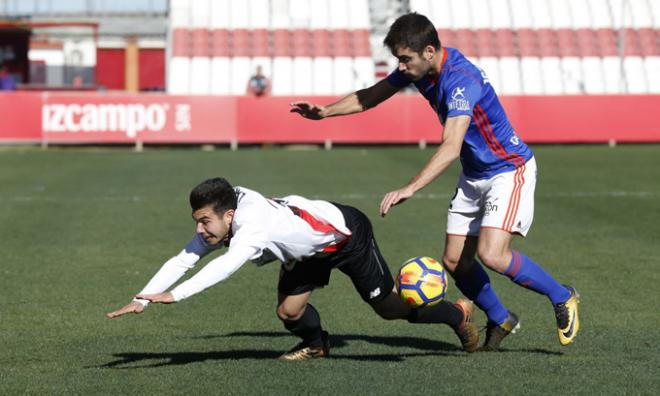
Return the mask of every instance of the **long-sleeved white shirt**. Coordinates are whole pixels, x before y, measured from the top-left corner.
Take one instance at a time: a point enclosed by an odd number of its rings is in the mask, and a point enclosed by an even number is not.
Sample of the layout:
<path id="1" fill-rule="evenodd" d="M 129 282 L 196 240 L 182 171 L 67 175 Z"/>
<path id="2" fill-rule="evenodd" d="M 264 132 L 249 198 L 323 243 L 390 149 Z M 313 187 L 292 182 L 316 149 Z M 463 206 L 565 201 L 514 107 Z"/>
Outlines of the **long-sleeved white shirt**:
<path id="1" fill-rule="evenodd" d="M 289 196 L 279 199 L 269 199 L 254 191 L 241 187 L 236 187 L 238 201 L 231 227 L 232 234 L 227 251 L 211 261 L 195 275 L 171 290 L 176 302 L 198 293 L 226 279 L 239 269 L 245 262 L 252 261 L 259 265 L 278 260 L 284 263 L 297 262 L 321 252 L 330 251 L 349 237 L 352 233 L 346 226 L 343 215 L 337 207 L 326 201 L 310 200 L 300 196 Z M 198 233 L 179 254 L 169 259 L 145 286 L 139 294 L 151 294 L 164 292 L 176 282 L 203 257 L 221 246 L 209 246 Z M 146 300 L 136 300 L 146 305 Z"/>

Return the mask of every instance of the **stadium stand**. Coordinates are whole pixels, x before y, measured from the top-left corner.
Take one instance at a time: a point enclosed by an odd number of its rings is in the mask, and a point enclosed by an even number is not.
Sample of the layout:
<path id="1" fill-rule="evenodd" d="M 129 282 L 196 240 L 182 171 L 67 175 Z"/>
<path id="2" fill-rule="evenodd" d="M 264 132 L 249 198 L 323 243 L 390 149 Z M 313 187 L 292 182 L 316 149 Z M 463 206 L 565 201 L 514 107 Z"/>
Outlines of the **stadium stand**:
<path id="1" fill-rule="evenodd" d="M 434 22 L 444 45 L 458 48 L 485 70 L 496 89 L 503 94 L 551 95 L 574 94 L 658 93 L 658 65 L 660 61 L 660 5 L 655 0 L 411 0 L 401 3 L 403 13 L 407 2 L 410 10 L 425 14 Z M 247 1 L 213 0 L 187 0 L 170 0 L 172 51 L 169 67 L 170 93 L 239 95 L 243 93 L 251 72 L 259 65 L 273 82 L 272 93 L 276 95 L 341 94 L 370 85 L 376 80 L 374 64 L 396 67 L 380 50 L 383 32 L 378 26 L 391 23 L 394 16 L 374 10 L 391 5 L 387 0 L 251 0 Z"/>
<path id="2" fill-rule="evenodd" d="M 645 0 L 529 0 L 452 1 L 410 0 L 411 10 L 428 15 L 438 29 L 443 45 L 455 46 L 484 69 L 497 90 L 505 94 L 606 94 L 629 93 L 658 93 L 658 67 L 660 56 L 660 2 Z"/>
<path id="3" fill-rule="evenodd" d="M 371 54 L 369 4 L 367 0 L 313 0 L 255 0 L 240 2 L 225 0 L 190 0 L 170 0 L 172 48 L 169 67 L 169 92 L 180 94 L 202 94 L 239 95 L 245 93 L 245 85 L 257 65 L 262 66 L 265 75 L 273 80 L 272 91 L 273 95 L 310 94 L 330 94 L 345 93 L 374 83 L 374 64 Z"/>

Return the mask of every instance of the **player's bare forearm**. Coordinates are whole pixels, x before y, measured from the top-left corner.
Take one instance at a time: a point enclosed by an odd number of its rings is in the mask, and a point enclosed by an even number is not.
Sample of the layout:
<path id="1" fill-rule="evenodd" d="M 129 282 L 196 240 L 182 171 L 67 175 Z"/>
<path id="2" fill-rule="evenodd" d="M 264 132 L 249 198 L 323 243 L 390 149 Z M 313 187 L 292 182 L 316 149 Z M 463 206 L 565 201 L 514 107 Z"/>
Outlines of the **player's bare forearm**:
<path id="1" fill-rule="evenodd" d="M 445 128 L 443 142 L 436 152 L 421 171 L 405 186 L 399 189 L 385 194 L 381 202 L 379 210 L 380 215 L 384 217 L 392 207 L 402 203 L 413 196 L 415 192 L 423 188 L 444 172 L 449 166 L 454 161 L 459 157 L 463 140 L 471 119 L 469 116 L 461 116 L 448 119 Z"/>
<path id="2" fill-rule="evenodd" d="M 155 294 L 140 294 L 136 295 L 136 298 L 146 300 L 155 303 L 170 304 L 176 302 L 172 293 L 168 291 L 168 292 L 159 293 Z"/>
<path id="3" fill-rule="evenodd" d="M 411 180 L 406 187 L 413 193 L 425 187 L 442 174 L 460 156 L 460 152 L 464 137 L 470 122 L 471 118 L 467 116 L 449 118 L 446 124 L 442 143 L 432 157 L 421 171 L 415 176 Z"/>
<path id="4" fill-rule="evenodd" d="M 396 93 L 399 88 L 392 86 L 385 78 L 372 86 L 355 92 L 348 95 L 335 102 L 325 106 L 318 105 L 305 101 L 292 102 L 290 111 L 299 114 L 306 119 L 318 120 L 329 117 L 347 115 L 361 112 L 376 106 Z"/>
<path id="5" fill-rule="evenodd" d="M 425 187 L 438 177 L 459 157 L 460 147 L 458 153 L 454 146 L 442 144 L 438 149 L 422 170 L 409 181 L 408 186 L 413 194 Z"/>
<path id="6" fill-rule="evenodd" d="M 322 113 L 322 117 L 324 118 L 336 116 L 347 115 L 361 112 L 365 110 L 363 106 L 359 101 L 357 92 L 355 92 L 350 94 L 331 104 L 327 105 Z"/>

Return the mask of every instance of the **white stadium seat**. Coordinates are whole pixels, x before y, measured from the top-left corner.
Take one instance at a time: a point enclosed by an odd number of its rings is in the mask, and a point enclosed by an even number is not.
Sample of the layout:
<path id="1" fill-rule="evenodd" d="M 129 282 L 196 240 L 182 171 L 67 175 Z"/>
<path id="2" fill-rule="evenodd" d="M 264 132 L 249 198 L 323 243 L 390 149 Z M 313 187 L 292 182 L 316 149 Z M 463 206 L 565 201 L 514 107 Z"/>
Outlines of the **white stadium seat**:
<path id="1" fill-rule="evenodd" d="M 298 95 L 308 95 L 313 93 L 313 65 L 311 57 L 293 57 L 293 94 Z"/>
<path id="2" fill-rule="evenodd" d="M 605 85 L 603 75 L 603 70 L 601 58 L 597 57 L 583 57 L 582 60 L 583 75 L 585 92 L 589 94 L 601 94 L 605 92 Z"/>
<path id="3" fill-rule="evenodd" d="M 264 29 L 269 27 L 270 23 L 270 13 L 271 13 L 269 0 L 249 0 L 249 25 L 251 29 Z"/>
<path id="4" fill-rule="evenodd" d="M 494 57 L 482 57 L 478 60 L 477 64 L 485 73 L 490 83 L 497 93 L 500 93 L 501 89 L 502 89 L 498 58 Z"/>
<path id="5" fill-rule="evenodd" d="M 655 0 L 651 0 L 649 4 L 651 8 L 651 13 L 653 16 L 653 20 L 654 22 L 653 27 L 656 29 L 660 29 L 660 2 Z"/>
<path id="6" fill-rule="evenodd" d="M 221 28 L 225 29 L 230 27 L 230 0 L 211 0 L 210 19 L 210 24 L 211 28 Z"/>
<path id="7" fill-rule="evenodd" d="M 648 84 L 648 92 L 654 94 L 660 94 L 660 56 L 652 56 L 644 59 L 645 68 Z"/>
<path id="8" fill-rule="evenodd" d="M 291 57 L 275 57 L 273 61 L 272 86 L 272 95 L 291 95 L 293 90 L 293 62 Z"/>
<path id="9" fill-rule="evenodd" d="M 503 57 L 499 60 L 501 80 L 502 89 L 501 93 L 515 95 L 522 93 L 521 79 L 520 62 L 519 58 L 513 57 Z"/>
<path id="10" fill-rule="evenodd" d="M 332 58 L 328 57 L 315 57 L 313 60 L 313 94 L 318 95 L 330 95 L 334 93 L 333 66 L 334 66 Z"/>
<path id="11" fill-rule="evenodd" d="M 368 29 L 370 26 L 369 11 L 369 7 L 368 0 L 353 0 L 348 3 L 349 5 L 349 28 L 354 29 Z"/>
<path id="12" fill-rule="evenodd" d="M 608 3 L 608 2 L 601 0 L 588 0 L 588 2 L 592 20 L 592 27 L 596 29 L 603 28 L 613 28 L 612 17 Z"/>
<path id="13" fill-rule="evenodd" d="M 349 26 L 349 17 L 348 13 L 349 9 L 348 4 L 348 0 L 332 0 L 329 4 L 329 24 L 330 28 L 335 29 L 347 29 Z"/>
<path id="14" fill-rule="evenodd" d="M 429 0 L 430 15 L 427 15 L 434 25 L 436 29 L 445 28 L 452 28 L 454 24 L 453 10 L 448 2 L 441 2 L 433 0 Z"/>
<path id="15" fill-rule="evenodd" d="M 350 93 L 354 88 L 355 72 L 353 68 L 353 62 L 351 57 L 335 57 L 333 60 L 333 78 L 334 82 L 333 93 L 341 95 Z"/>
<path id="16" fill-rule="evenodd" d="M 190 18 L 190 27 L 195 28 L 208 28 L 211 24 L 210 15 L 211 17 L 211 4 L 210 0 L 195 0 L 194 5 L 191 9 Z"/>
<path id="17" fill-rule="evenodd" d="M 609 56 L 603 58 L 603 68 L 605 84 L 605 93 L 612 94 L 624 93 L 623 88 L 623 78 L 621 64 L 621 58 L 617 57 Z"/>
<path id="18" fill-rule="evenodd" d="M 271 0 L 271 26 L 269 26 L 273 29 L 286 29 L 290 27 L 291 23 L 290 24 L 288 1 L 286 0 Z"/>
<path id="19" fill-rule="evenodd" d="M 588 0 L 571 0 L 568 4 L 572 21 L 572 27 L 577 29 L 582 28 L 591 28 L 593 25 L 589 2 Z"/>
<path id="20" fill-rule="evenodd" d="M 290 28 L 308 28 L 310 24 L 310 15 L 311 11 L 310 6 L 310 2 L 307 0 L 289 0 L 289 6 Z"/>
<path id="21" fill-rule="evenodd" d="M 554 27 L 553 22 L 553 18 L 549 2 L 550 0 L 527 0 L 528 4 L 528 8 L 532 14 L 533 27 L 537 29 L 544 28 L 550 28 Z"/>
<path id="22" fill-rule="evenodd" d="M 315 0 L 310 3 L 310 29 L 325 29 L 329 28 L 330 24 L 329 19 L 329 5 L 328 0 Z"/>
<path id="23" fill-rule="evenodd" d="M 432 14 L 431 4 L 430 4 L 429 0 L 410 0 L 410 8 L 411 12 L 416 12 L 423 15 L 427 16 L 436 26 L 437 29 L 438 27 L 433 19 L 434 17 Z"/>
<path id="24" fill-rule="evenodd" d="M 626 78 L 628 93 L 647 93 L 648 91 L 646 80 L 646 73 L 643 58 L 634 56 L 624 57 L 623 67 Z"/>
<path id="25" fill-rule="evenodd" d="M 632 26 L 636 28 L 646 28 L 653 27 L 653 16 L 652 11 L 649 7 L 649 3 L 645 0 L 631 0 L 628 4 L 630 5 L 632 16 Z M 651 0 L 656 2 L 659 0 Z"/>
<path id="26" fill-rule="evenodd" d="M 509 7 L 508 0 L 492 0 L 487 3 L 490 8 L 491 17 L 492 23 L 490 27 L 494 29 L 505 28 L 511 28 L 512 24 L 512 18 L 511 13 Z"/>
<path id="27" fill-rule="evenodd" d="M 190 58 L 186 57 L 172 57 L 169 62 L 168 73 L 167 72 L 168 80 L 167 86 L 168 88 L 168 92 L 172 94 L 185 94 L 189 93 L 190 75 Z"/>
<path id="28" fill-rule="evenodd" d="M 464 0 L 450 0 L 446 2 L 439 2 L 435 1 L 434 3 L 441 3 L 445 5 L 443 8 L 445 8 L 448 4 L 451 8 L 452 16 L 452 28 L 456 29 L 467 28 L 472 28 L 472 20 L 470 16 L 470 10 L 468 2 Z"/>
<path id="29" fill-rule="evenodd" d="M 534 24 L 530 7 L 528 0 L 510 0 L 511 10 L 511 26 L 516 29 L 527 28 L 531 28 Z M 510 26 L 502 26 L 505 28 L 510 27 Z"/>
<path id="30" fill-rule="evenodd" d="M 559 57 L 541 57 L 541 67 L 543 80 L 544 92 L 545 94 L 558 95 L 564 93 L 564 83 L 562 75 L 561 61 Z"/>
<path id="31" fill-rule="evenodd" d="M 246 1 L 232 1 L 230 4 L 230 28 L 237 29 L 245 29 L 250 27 L 250 23 L 249 18 L 250 14 L 249 3 Z"/>
<path id="32" fill-rule="evenodd" d="M 211 57 L 192 57 L 190 61 L 190 82 L 189 93 L 194 94 L 202 95 L 211 93 L 210 81 L 211 79 Z"/>
<path id="33" fill-rule="evenodd" d="M 572 21 L 570 15 L 570 11 L 569 0 L 549 0 L 548 3 L 552 20 L 552 27 L 556 29 L 567 28 L 572 28 Z"/>
<path id="34" fill-rule="evenodd" d="M 250 57 L 233 57 L 231 60 L 231 94 L 236 95 L 245 95 L 247 83 L 253 72 L 251 68 L 252 63 Z"/>
<path id="35" fill-rule="evenodd" d="M 374 84 L 375 75 L 374 64 L 372 58 L 368 57 L 357 57 L 353 59 L 353 66 L 355 70 L 355 84 L 354 89 L 356 90 L 366 88 Z"/>
<path id="36" fill-rule="evenodd" d="M 492 24 L 489 5 L 481 0 L 468 0 L 467 3 L 470 9 L 470 14 L 472 17 L 471 29 L 478 29 L 491 28 Z"/>
<path id="37" fill-rule="evenodd" d="M 564 84 L 564 93 L 569 94 L 583 94 L 585 90 L 582 67 L 580 58 L 576 57 L 565 57 L 561 59 L 561 66 L 562 80 Z"/>
<path id="38" fill-rule="evenodd" d="M 543 93 L 543 83 L 541 75 L 541 63 L 539 57 L 522 57 L 520 63 L 523 93 L 534 95 L 538 95 Z"/>
<path id="39" fill-rule="evenodd" d="M 230 78 L 231 68 L 231 62 L 229 57 L 213 57 L 211 60 L 210 85 L 210 93 L 216 95 L 229 95 L 231 92 Z"/>
<path id="40" fill-rule="evenodd" d="M 169 17 L 171 28 L 188 28 L 190 25 L 190 10 L 190 4 L 189 0 L 170 0 L 170 17 Z"/>

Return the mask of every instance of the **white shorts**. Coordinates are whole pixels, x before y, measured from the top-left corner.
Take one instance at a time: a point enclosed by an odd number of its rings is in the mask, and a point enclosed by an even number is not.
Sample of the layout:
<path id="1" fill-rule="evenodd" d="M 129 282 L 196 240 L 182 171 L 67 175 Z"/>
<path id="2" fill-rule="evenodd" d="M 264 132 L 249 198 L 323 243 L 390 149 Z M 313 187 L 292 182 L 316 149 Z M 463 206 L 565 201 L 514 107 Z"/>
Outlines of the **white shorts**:
<path id="1" fill-rule="evenodd" d="M 534 205 L 534 195 L 537 171 L 535 159 L 532 157 L 527 163 L 512 171 L 496 175 L 488 179 L 469 179 L 462 173 L 459 179 L 455 195 L 452 199 L 448 210 L 447 233 L 451 235 L 478 236 L 482 227 L 495 228 L 525 236 L 529 230 L 533 221 Z"/>

